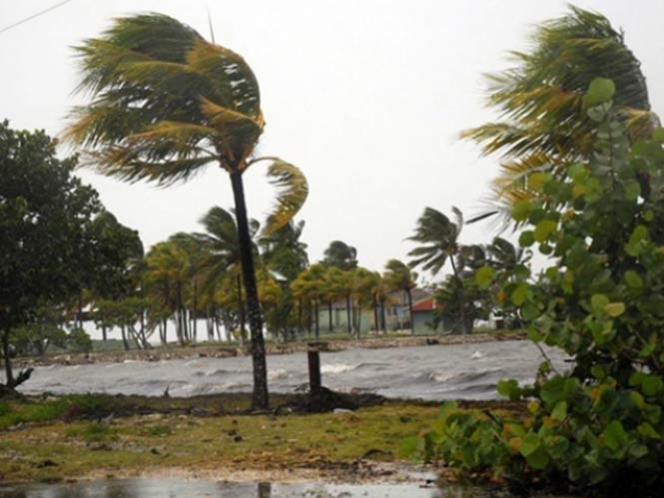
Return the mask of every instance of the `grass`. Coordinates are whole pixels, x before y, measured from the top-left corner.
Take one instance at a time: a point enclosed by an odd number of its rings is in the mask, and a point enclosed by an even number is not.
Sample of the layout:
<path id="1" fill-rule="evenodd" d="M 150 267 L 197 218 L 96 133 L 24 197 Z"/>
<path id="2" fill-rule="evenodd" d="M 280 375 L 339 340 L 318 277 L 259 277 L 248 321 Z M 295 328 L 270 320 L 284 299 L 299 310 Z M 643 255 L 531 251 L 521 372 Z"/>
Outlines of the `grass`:
<path id="1" fill-rule="evenodd" d="M 349 413 L 266 415 L 248 415 L 223 409 L 213 414 L 204 411 L 212 407 L 244 406 L 240 399 L 228 400 L 212 397 L 201 400 L 126 397 L 112 397 L 117 416 L 103 422 L 95 418 L 107 413 L 109 397 L 89 395 L 54 399 L 4 402 L 0 406 L 0 481 L 39 481 L 48 482 L 90 475 L 131 474 L 146 470 L 174 467 L 199 470 L 222 468 L 250 468 L 260 470 L 304 468 L 339 468 L 363 458 L 394 461 L 399 459 L 398 450 L 402 440 L 428 427 L 436 414 L 437 406 L 390 401 Z M 190 415 L 193 405 L 207 416 Z M 16 427 L 17 419 L 23 424 Z"/>

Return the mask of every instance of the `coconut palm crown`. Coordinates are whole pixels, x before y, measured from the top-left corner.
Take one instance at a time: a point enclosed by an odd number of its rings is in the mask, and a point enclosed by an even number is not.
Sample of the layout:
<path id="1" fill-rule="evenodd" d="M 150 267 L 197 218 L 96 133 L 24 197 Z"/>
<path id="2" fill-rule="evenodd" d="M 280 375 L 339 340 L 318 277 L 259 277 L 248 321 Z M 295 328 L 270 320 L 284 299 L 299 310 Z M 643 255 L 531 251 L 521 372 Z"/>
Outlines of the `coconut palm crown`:
<path id="1" fill-rule="evenodd" d="M 493 184 L 493 205 L 509 209 L 516 201 L 534 195 L 528 184 L 529 174 L 540 169 L 563 175 L 566 166 L 586 157 L 592 152 L 594 128 L 583 109 L 583 97 L 593 79 L 600 77 L 612 80 L 616 85 L 615 104 L 621 110 L 632 140 L 650 134 L 657 119 L 651 112 L 646 82 L 638 60 L 625 44 L 623 33 L 614 29 L 604 16 L 571 6 L 571 12 L 563 17 L 545 22 L 537 27 L 532 36 L 532 49 L 527 52 L 510 52 L 514 67 L 499 73 L 487 76 L 490 84 L 486 106 L 498 111 L 501 119 L 466 131 L 461 135 L 480 144 L 485 155 L 497 154 L 501 156 L 501 172 Z"/>
<path id="2" fill-rule="evenodd" d="M 207 165 L 214 162 L 231 175 L 251 330 L 254 365 L 254 407 L 266 408 L 268 403 L 261 315 L 258 303 L 242 175 L 252 165 L 265 159 L 271 162 L 268 174 L 279 190 L 276 207 L 266 226 L 267 232 L 278 229 L 292 219 L 306 199 L 308 191 L 306 180 L 296 167 L 277 158 L 254 158 L 253 153 L 265 125 L 261 109 L 258 83 L 251 69 L 241 56 L 224 47 L 208 42 L 193 29 L 168 16 L 151 13 L 115 19 L 111 27 L 98 38 L 88 39 L 75 48 L 82 72 L 82 79 L 77 90 L 92 98 L 90 103 L 74 108 L 64 139 L 83 149 L 82 160 L 102 173 L 132 182 L 143 180 L 152 181 L 164 186 L 189 179 Z"/>

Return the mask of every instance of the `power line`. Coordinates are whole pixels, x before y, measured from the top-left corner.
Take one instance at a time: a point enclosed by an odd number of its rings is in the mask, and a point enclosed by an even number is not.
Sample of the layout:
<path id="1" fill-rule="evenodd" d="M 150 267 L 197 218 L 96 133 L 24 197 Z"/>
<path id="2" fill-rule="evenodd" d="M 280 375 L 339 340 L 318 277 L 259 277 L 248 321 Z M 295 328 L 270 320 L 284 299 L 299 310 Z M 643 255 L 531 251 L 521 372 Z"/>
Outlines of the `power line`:
<path id="1" fill-rule="evenodd" d="M 20 20 L 3 28 L 0 29 L 0 34 L 10 30 L 40 16 L 58 8 L 72 1 L 73 0 L 64 0 L 45 9 L 30 16 Z"/>

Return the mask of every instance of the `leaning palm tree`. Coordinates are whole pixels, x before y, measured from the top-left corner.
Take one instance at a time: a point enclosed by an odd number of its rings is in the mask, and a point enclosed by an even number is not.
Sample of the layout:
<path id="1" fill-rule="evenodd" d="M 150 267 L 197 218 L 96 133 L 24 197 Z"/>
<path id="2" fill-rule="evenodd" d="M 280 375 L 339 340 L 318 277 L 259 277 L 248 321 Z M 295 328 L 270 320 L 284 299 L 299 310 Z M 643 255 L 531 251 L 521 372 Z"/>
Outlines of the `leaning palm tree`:
<path id="1" fill-rule="evenodd" d="M 303 204 L 307 194 L 307 182 L 297 168 L 277 158 L 254 158 L 254 151 L 265 124 L 260 106 L 260 93 L 255 75 L 242 57 L 226 48 L 207 41 L 193 29 L 165 15 L 145 14 L 116 19 L 111 27 L 98 38 L 87 40 L 76 49 L 83 75 L 79 88 L 93 99 L 89 104 L 75 108 L 64 139 L 84 148 L 84 164 L 92 165 L 101 173 L 132 182 L 146 180 L 165 185 L 189 179 L 206 165 L 215 163 L 229 175 L 234 197 L 251 335 L 254 378 L 253 407 L 263 409 L 268 407 L 267 377 L 262 322 L 258 300 L 243 182 L 243 173 L 258 161 L 269 160 L 271 165 L 268 173 L 281 190 L 275 211 L 269 218 L 268 230 L 275 229 L 289 221 Z"/>
<path id="2" fill-rule="evenodd" d="M 463 277 L 462 273 L 465 260 L 471 260 L 476 257 L 474 250 L 463 251 L 458 241 L 464 222 L 462 213 L 457 207 L 451 207 L 456 219 L 453 223 L 447 216 L 435 209 L 427 207 L 419 219 L 414 235 L 407 240 L 421 244 L 409 252 L 409 256 L 413 257 L 409 264 L 412 268 L 420 266 L 425 270 L 430 271 L 434 276 L 438 274 L 449 260 L 460 291 L 459 298 L 462 304 L 460 308 L 461 321 L 465 331 L 465 297 L 463 287 Z"/>
<path id="3" fill-rule="evenodd" d="M 458 241 L 463 225 L 463 215 L 457 207 L 452 208 L 456 222 L 452 222 L 447 216 L 435 209 L 427 207 L 422 215 L 418 220 L 415 234 L 406 239 L 421 244 L 409 252 L 409 256 L 413 257 L 410 263 L 411 267 L 421 266 L 423 270 L 430 271 L 434 276 L 438 274 L 449 259 L 455 276 L 460 274 L 454 258 L 459 254 L 460 247 Z"/>
<path id="4" fill-rule="evenodd" d="M 499 154 L 502 161 L 500 174 L 493 184 L 492 208 L 507 214 L 516 201 L 536 195 L 527 181 L 533 171 L 546 171 L 564 175 L 567 166 L 587 157 L 593 150 L 593 131 L 595 127 L 585 114 L 583 107 L 583 97 L 593 79 L 600 77 L 611 79 L 616 84 L 615 102 L 627 124 L 632 140 L 650 134 L 657 119 L 651 112 L 645 78 L 640 68 L 640 63 L 625 44 L 623 33 L 615 30 L 604 16 L 571 6 L 571 12 L 566 16 L 543 23 L 534 32 L 532 38 L 533 49 L 528 52 L 511 52 L 514 68 L 489 76 L 488 106 L 498 111 L 502 119 L 463 132 L 462 136 L 480 144 L 485 155 Z"/>
<path id="5" fill-rule="evenodd" d="M 413 272 L 410 267 L 401 261 L 396 259 L 390 259 L 386 264 L 383 276 L 386 285 L 389 290 L 396 291 L 402 291 L 406 296 L 408 304 L 411 333 L 414 334 L 413 306 L 412 291 L 416 286 L 416 282 L 418 277 L 417 273 Z"/>

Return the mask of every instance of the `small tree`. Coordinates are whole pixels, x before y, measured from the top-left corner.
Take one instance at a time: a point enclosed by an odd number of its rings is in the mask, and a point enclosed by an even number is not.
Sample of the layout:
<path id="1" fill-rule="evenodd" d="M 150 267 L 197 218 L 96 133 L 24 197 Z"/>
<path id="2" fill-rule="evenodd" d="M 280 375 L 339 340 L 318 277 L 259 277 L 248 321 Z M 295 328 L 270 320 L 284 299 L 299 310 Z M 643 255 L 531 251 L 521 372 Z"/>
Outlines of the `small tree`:
<path id="1" fill-rule="evenodd" d="M 5 121 L 0 125 L 0 242 L 0 339 L 4 361 L 5 387 L 12 389 L 27 379 L 26 375 L 13 376 L 10 359 L 10 337 L 14 329 L 34 323 L 39 305 L 45 303 L 65 305 L 81 295 L 85 273 L 95 271 L 88 256 L 97 242 L 91 228 L 94 217 L 103 211 L 94 189 L 83 185 L 71 174 L 75 164 L 75 158 L 60 160 L 55 155 L 55 142 L 42 132 L 13 131 Z"/>

